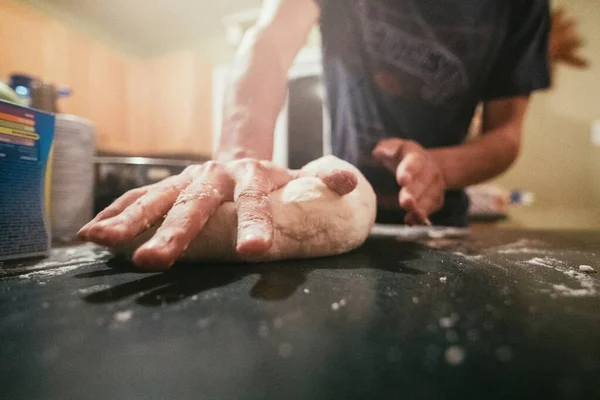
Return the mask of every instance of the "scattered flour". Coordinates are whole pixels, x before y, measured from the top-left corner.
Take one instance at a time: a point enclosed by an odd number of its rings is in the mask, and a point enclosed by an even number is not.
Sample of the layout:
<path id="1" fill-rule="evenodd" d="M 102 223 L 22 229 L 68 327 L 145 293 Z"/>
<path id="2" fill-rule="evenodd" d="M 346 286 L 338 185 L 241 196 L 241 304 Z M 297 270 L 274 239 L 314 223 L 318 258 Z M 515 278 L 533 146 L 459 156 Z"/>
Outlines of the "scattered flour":
<path id="1" fill-rule="evenodd" d="M 38 265 L 39 270 L 18 276 L 22 279 L 39 278 L 50 278 L 63 275 L 69 272 L 85 266 L 96 264 L 98 262 L 95 258 L 85 257 L 70 260 L 70 263 L 76 265 L 69 265 L 60 267 L 60 265 L 64 265 L 64 263 L 54 262 L 43 263 Z"/>
<path id="2" fill-rule="evenodd" d="M 448 317 L 444 317 L 439 319 L 439 323 L 440 327 L 448 329 L 454 327 L 457 321 L 458 322 L 460 318 L 458 314 L 454 313 L 453 313 Z"/>
<path id="3" fill-rule="evenodd" d="M 446 349 L 445 354 L 445 359 L 448 364 L 452 366 L 457 366 L 463 363 L 466 355 L 465 351 L 462 347 L 458 346 L 451 346 Z"/>
<path id="4" fill-rule="evenodd" d="M 127 322 L 131 319 L 133 315 L 133 311 L 129 310 L 126 311 L 118 312 L 114 315 L 114 319 L 118 322 L 123 323 Z"/>
<path id="5" fill-rule="evenodd" d="M 86 288 L 80 289 L 78 289 L 78 292 L 82 294 L 87 294 L 100 291 L 105 290 L 109 288 L 109 286 L 105 284 L 97 284 L 99 285 L 94 285 Z"/>
<path id="6" fill-rule="evenodd" d="M 507 248 L 509 249 L 505 249 L 497 250 L 497 253 L 502 254 L 547 254 L 547 251 L 542 249 L 536 248 Z"/>
<path id="7" fill-rule="evenodd" d="M 552 287 L 554 290 L 553 296 L 559 295 L 565 297 L 584 297 L 593 296 L 598 293 L 595 280 L 586 273 L 576 271 L 565 266 L 563 262 L 554 258 L 546 257 L 542 258 L 536 257 L 527 261 L 528 264 L 546 267 L 561 273 L 570 278 L 576 280 L 580 287 L 578 288 L 572 288 L 563 284 L 553 284 Z"/>
<path id="8" fill-rule="evenodd" d="M 440 282 L 445 283 L 447 282 L 447 277 L 443 276 L 445 277 L 441 277 L 439 278 Z"/>
<path id="9" fill-rule="evenodd" d="M 342 299 L 338 302 L 333 302 L 331 306 L 332 310 L 336 311 L 338 310 L 342 307 L 346 306 L 347 303 L 345 299 Z"/>
<path id="10" fill-rule="evenodd" d="M 285 358 L 290 358 L 293 352 L 293 347 L 291 344 L 287 343 L 283 343 L 279 346 L 278 350 L 280 357 Z"/>
<path id="11" fill-rule="evenodd" d="M 453 254 L 460 257 L 464 258 L 468 260 L 479 260 L 483 258 L 485 256 L 481 255 L 468 255 L 464 253 L 460 252 L 454 252 Z"/>
<path id="12" fill-rule="evenodd" d="M 589 273 L 596 273 L 596 272 L 594 268 L 588 265 L 580 265 L 578 268 L 580 272 Z"/>

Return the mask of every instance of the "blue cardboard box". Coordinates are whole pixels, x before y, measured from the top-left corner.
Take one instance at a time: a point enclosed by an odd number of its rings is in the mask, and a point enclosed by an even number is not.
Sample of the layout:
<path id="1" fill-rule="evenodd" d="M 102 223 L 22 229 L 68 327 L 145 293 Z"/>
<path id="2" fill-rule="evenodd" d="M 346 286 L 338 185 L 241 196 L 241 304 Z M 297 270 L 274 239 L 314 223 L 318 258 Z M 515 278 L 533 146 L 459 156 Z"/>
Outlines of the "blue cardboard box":
<path id="1" fill-rule="evenodd" d="M 51 150 L 55 127 L 55 118 L 53 114 L 20 106 L 0 100 L 0 260 L 48 255 L 51 246 L 50 227 L 50 192 Z"/>

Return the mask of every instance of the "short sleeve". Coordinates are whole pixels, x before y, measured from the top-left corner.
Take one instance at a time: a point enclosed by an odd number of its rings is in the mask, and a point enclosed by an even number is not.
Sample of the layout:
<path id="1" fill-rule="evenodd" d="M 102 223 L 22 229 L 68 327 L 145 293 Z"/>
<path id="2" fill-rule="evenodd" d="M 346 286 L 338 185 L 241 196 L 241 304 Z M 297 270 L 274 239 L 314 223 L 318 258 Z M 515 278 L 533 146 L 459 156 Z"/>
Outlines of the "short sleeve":
<path id="1" fill-rule="evenodd" d="M 550 25 L 551 18 L 549 0 L 511 0 L 508 27 L 508 31 L 502 44 L 496 61 L 491 70 L 483 94 L 483 101 L 495 98 L 510 97 L 528 94 L 536 90 L 545 89 L 550 86 L 550 74 L 548 50 Z"/>

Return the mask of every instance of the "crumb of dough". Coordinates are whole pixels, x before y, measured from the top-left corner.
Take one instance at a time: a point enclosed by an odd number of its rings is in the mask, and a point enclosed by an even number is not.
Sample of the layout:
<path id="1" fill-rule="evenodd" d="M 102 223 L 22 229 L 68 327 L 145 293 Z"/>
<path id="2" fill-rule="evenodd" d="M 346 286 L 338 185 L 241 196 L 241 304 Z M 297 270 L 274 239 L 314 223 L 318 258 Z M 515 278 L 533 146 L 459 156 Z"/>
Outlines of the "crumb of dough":
<path id="1" fill-rule="evenodd" d="M 595 269 L 592 267 L 588 265 L 580 265 L 578 269 L 579 269 L 580 272 L 589 273 L 596 273 Z"/>

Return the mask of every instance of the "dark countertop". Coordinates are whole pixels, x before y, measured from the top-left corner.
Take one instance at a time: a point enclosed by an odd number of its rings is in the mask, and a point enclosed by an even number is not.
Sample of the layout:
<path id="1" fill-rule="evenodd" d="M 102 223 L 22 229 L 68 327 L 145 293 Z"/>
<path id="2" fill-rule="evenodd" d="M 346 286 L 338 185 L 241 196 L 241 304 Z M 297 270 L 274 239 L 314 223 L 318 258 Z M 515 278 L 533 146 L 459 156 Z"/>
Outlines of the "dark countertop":
<path id="1" fill-rule="evenodd" d="M 334 398 L 495 399 L 600 399 L 600 276 L 578 273 L 578 265 L 585 264 L 600 270 L 600 232 L 526 232 L 493 230 L 475 230 L 470 238 L 399 242 L 391 238 L 371 239 L 362 248 L 350 254 L 324 259 L 237 266 L 194 265 L 180 266 L 165 274 L 138 273 L 100 248 L 87 245 L 54 250 L 50 261 L 0 265 L 0 398 L 13 399 L 192 399 L 327 399 Z"/>

